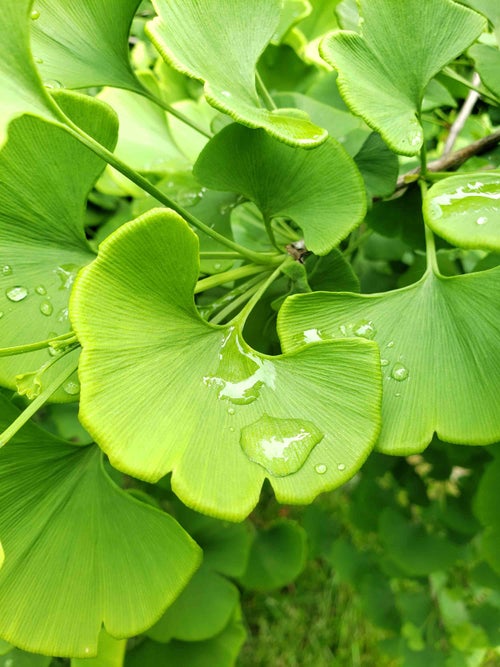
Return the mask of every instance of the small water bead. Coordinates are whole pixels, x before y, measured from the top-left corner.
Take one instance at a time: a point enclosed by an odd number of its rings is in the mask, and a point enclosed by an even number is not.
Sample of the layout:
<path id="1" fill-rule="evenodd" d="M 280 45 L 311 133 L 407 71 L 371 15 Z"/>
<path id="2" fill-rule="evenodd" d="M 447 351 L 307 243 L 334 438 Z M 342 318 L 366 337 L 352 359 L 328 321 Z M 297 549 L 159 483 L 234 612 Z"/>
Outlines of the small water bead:
<path id="1" fill-rule="evenodd" d="M 483 225 L 488 222 L 488 218 L 484 216 L 481 216 L 476 220 L 476 224 L 479 225 Z"/>
<path id="2" fill-rule="evenodd" d="M 59 289 L 70 289 L 73 284 L 80 267 L 74 264 L 65 264 L 57 267 L 54 272 L 58 277 L 60 281 L 60 285 Z"/>
<path id="3" fill-rule="evenodd" d="M 35 292 L 40 295 L 42 295 L 42 296 L 47 294 L 47 290 L 46 289 L 43 285 L 40 285 L 35 288 Z"/>
<path id="4" fill-rule="evenodd" d="M 235 409 L 233 408 L 229 408 L 228 410 L 228 414 L 230 415 L 234 415 L 235 413 Z"/>
<path id="5" fill-rule="evenodd" d="M 392 348 L 394 345 L 394 341 L 389 341 L 386 346 L 388 348 Z"/>
<path id="6" fill-rule="evenodd" d="M 312 422 L 295 419 L 286 419 L 274 418 L 264 414 L 260 419 L 241 430 L 240 444 L 247 457 L 264 468 L 273 476 L 282 477 L 295 473 L 303 466 L 309 455 L 316 445 L 323 439 L 324 435 Z"/>
<path id="7" fill-rule="evenodd" d="M 337 469 L 341 472 L 345 470 L 346 469 L 346 465 L 342 463 L 340 463 L 339 465 L 338 463 Z"/>
<path id="8" fill-rule="evenodd" d="M 218 271 L 222 268 L 222 264 L 220 263 L 215 263 L 214 266 L 214 270 Z"/>
<path id="9" fill-rule="evenodd" d="M 40 304 L 40 311 L 43 315 L 47 316 L 51 316 L 53 312 L 53 305 L 47 299 Z"/>
<path id="10" fill-rule="evenodd" d="M 391 373 L 392 378 L 397 381 L 403 381 L 407 379 L 409 375 L 408 368 L 398 361 L 393 367 Z"/>
<path id="11" fill-rule="evenodd" d="M 63 88 L 63 84 L 59 81 L 55 80 L 46 80 L 48 81 L 44 82 L 44 87 L 51 90 L 54 89 L 59 89 Z"/>
<path id="12" fill-rule="evenodd" d="M 9 265 L 4 265 L 2 268 L 2 273 L 4 276 L 8 276 L 12 274 L 13 272 L 13 270 L 11 266 Z"/>
<path id="13" fill-rule="evenodd" d="M 361 320 L 354 325 L 353 329 L 353 333 L 358 337 L 362 337 L 368 339 L 373 339 L 376 333 L 375 327 L 372 321 L 368 320 Z"/>
<path id="14" fill-rule="evenodd" d="M 16 286 L 6 290 L 5 293 L 8 299 L 13 302 L 19 302 L 23 300 L 27 297 L 28 293 L 27 287 L 20 286 Z"/>
<path id="15" fill-rule="evenodd" d="M 303 332 L 303 336 L 305 344 L 306 343 L 311 343 L 321 341 L 323 340 L 322 335 L 320 330 L 316 329 L 308 329 Z"/>
<path id="16" fill-rule="evenodd" d="M 381 359 L 381 363 L 380 361 L 382 367 L 384 367 L 388 366 L 390 362 L 388 361 L 390 360 L 385 359 Z"/>
<path id="17" fill-rule="evenodd" d="M 77 395 L 80 391 L 80 386 L 78 382 L 74 381 L 68 381 L 63 387 L 64 391 L 69 395 Z"/>
<path id="18" fill-rule="evenodd" d="M 221 90 L 221 95 L 225 97 L 229 98 L 233 95 L 228 91 L 224 90 L 222 92 Z"/>
<path id="19" fill-rule="evenodd" d="M 231 433 L 234 433 L 235 430 L 234 427 L 230 427 L 229 430 Z"/>
<path id="20" fill-rule="evenodd" d="M 319 464 L 315 466 L 315 469 L 316 473 L 321 474 L 321 475 L 326 473 L 327 469 L 327 466 L 324 464 Z"/>
<path id="21" fill-rule="evenodd" d="M 68 308 L 62 308 L 57 314 L 57 321 L 61 323 L 62 323 L 66 322 L 69 318 L 69 313 Z"/>
<path id="22" fill-rule="evenodd" d="M 32 12 L 31 10 L 30 16 L 31 20 L 35 21 L 39 19 L 40 15 L 40 12 L 37 10 L 33 10 Z"/>

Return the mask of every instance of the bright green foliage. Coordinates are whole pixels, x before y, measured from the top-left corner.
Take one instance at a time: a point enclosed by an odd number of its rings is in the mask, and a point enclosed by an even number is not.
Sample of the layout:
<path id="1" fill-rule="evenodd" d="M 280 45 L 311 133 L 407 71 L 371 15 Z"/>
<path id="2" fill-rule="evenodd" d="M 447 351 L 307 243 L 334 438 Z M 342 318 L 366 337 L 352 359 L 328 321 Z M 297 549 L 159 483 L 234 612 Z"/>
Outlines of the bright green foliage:
<path id="1" fill-rule="evenodd" d="M 171 517 L 130 497 L 113 483 L 103 469 L 101 452 L 96 446 L 76 447 L 29 424 L 0 454 L 0 526 L 6 558 L 0 573 L 0 607 L 3 637 L 15 645 L 48 654 L 88 657 L 96 654 L 98 636 L 102 622 L 110 634 L 116 637 L 127 637 L 145 630 L 178 595 L 199 564 L 200 552 L 197 546 Z M 1 429 L 16 416 L 17 410 L 1 399 Z"/>
<path id="2" fill-rule="evenodd" d="M 173 469 L 172 488 L 187 505 L 216 516 L 237 520 L 246 516 L 257 502 L 262 483 L 267 475 L 281 502 L 308 502 L 320 492 L 341 484 L 355 472 L 369 453 L 379 430 L 380 375 L 377 349 L 372 342 L 352 340 L 307 347 L 287 356 L 269 358 L 256 353 L 243 342 L 239 321 L 219 328 L 202 321 L 194 307 L 193 290 L 198 272 L 196 237 L 175 214 L 153 211 L 115 233 L 100 249 L 99 259 L 80 275 L 72 303 L 72 320 L 83 347 L 80 375 L 82 383 L 81 419 L 118 469 L 153 482 Z M 256 445 L 261 450 L 261 461 L 246 456 L 241 445 L 244 430 L 265 422 Z M 281 423 L 291 419 L 296 432 L 278 439 L 268 419 Z M 303 447 L 311 414 L 320 436 L 313 449 Z M 172 244 L 184 268 L 182 276 L 167 258 Z M 273 474 L 273 462 L 286 463 L 286 472 Z M 163 406 L 160 412 L 150 399 L 151 388 Z M 136 409 L 143 417 L 135 420 Z"/>
<path id="3" fill-rule="evenodd" d="M 70 291 L 78 270 L 95 257 L 86 239 L 83 226 L 86 197 L 94 182 L 104 167 L 104 163 L 61 129 L 30 116 L 15 121 L 11 127 L 8 140 L 0 154 L 0 280 L 2 288 L 0 292 L 0 334 L 3 347 L 12 347 L 53 338 L 70 330 L 68 308 Z M 93 99 L 59 91 L 55 97 L 67 115 L 110 149 L 115 145 L 117 128 L 116 118 L 109 108 Z M 5 387 L 16 388 L 16 375 L 35 371 L 52 359 L 45 349 L 20 355 L 0 358 L 0 380 Z M 47 384 L 60 372 L 64 364 L 72 364 L 77 353 L 73 352 L 54 367 L 48 369 L 39 380 L 41 385 Z M 76 400 L 78 391 L 74 389 L 76 378 L 72 378 L 69 393 L 61 389 L 53 399 L 60 401 Z"/>
<path id="4" fill-rule="evenodd" d="M 423 204 L 423 210 L 426 223 L 433 231 L 454 245 L 467 248 L 482 248 L 494 251 L 500 251 L 500 172 L 494 173 L 477 173 L 454 176 L 441 181 L 430 189 Z"/>
<path id="5" fill-rule="evenodd" d="M 81 88 L 106 85 L 141 91 L 141 87 L 130 66 L 128 54 L 128 38 L 131 22 L 141 0 L 85 0 L 85 2 L 66 2 L 66 0 L 34 0 L 31 31 L 34 58 L 43 80 L 54 87 Z"/>
<path id="6" fill-rule="evenodd" d="M 124 639 L 116 639 L 112 637 L 103 630 L 102 630 L 99 636 L 98 643 L 98 655 L 94 658 L 73 658 L 71 661 L 71 667 L 122 667 L 125 655 L 127 641 Z"/>
<path id="7" fill-rule="evenodd" d="M 489 297 L 500 289 L 500 269 L 487 272 L 449 278 L 429 272 L 417 284 L 385 294 L 363 295 L 320 293 L 294 296 L 287 300 L 279 314 L 279 330 L 283 349 L 289 352 L 303 345 L 304 339 L 313 332 L 317 339 L 326 340 L 357 336 L 375 340 L 380 347 L 383 384 L 382 430 L 377 445 L 379 451 L 394 454 L 409 454 L 422 451 L 430 442 L 435 431 L 444 441 L 466 444 L 488 444 L 500 438 L 497 391 L 494 379 L 500 375 L 500 359 L 494 351 L 497 347 L 500 306 Z"/>
<path id="8" fill-rule="evenodd" d="M 362 35 L 354 32 L 337 32 L 326 38 L 321 47 L 322 56 L 339 71 L 339 87 L 348 105 L 372 127 L 379 132 L 393 150 L 404 155 L 416 155 L 423 144 L 423 131 L 420 121 L 421 105 L 425 89 L 429 82 L 441 68 L 456 57 L 476 39 L 484 28 L 484 20 L 478 15 L 450 0 L 407 0 L 403 3 L 398 0 L 360 0 L 361 12 L 364 19 Z"/>
<path id="9" fill-rule="evenodd" d="M 194 174 L 202 184 L 213 189 L 237 192 L 254 201 L 268 223 L 275 217 L 289 217 L 301 227 L 307 247 L 319 255 L 326 254 L 359 225 L 366 211 L 361 178 L 352 160 L 338 143 L 331 139 L 313 151 L 299 151 L 283 144 L 279 144 L 262 131 L 251 130 L 234 123 L 220 132 L 202 152 L 195 166 Z M 318 191 L 324 192 L 326 196 L 318 197 Z"/>
<path id="10" fill-rule="evenodd" d="M 313 147 L 323 142 L 327 136 L 326 132 L 290 109 L 266 109 L 261 103 L 255 87 L 255 71 L 258 58 L 278 28 L 280 21 L 280 2 L 276 0 L 255 0 L 250 3 L 245 0 L 210 0 L 202 5 L 196 0 L 155 0 L 154 4 L 159 16 L 148 25 L 148 34 L 165 60 L 180 71 L 205 83 L 206 100 L 220 111 L 228 114 L 237 121 L 254 128 L 262 127 L 273 136 L 293 146 Z"/>

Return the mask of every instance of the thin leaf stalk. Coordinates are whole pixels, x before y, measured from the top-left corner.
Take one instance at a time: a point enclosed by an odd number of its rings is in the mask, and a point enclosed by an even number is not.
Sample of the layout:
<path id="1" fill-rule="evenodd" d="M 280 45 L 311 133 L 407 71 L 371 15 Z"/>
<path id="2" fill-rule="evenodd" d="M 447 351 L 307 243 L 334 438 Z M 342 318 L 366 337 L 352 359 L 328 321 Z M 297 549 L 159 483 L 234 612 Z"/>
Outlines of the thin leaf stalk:
<path id="1" fill-rule="evenodd" d="M 0 348 L 0 357 L 14 356 L 40 350 L 48 347 L 52 347 L 55 342 L 58 347 L 65 347 L 77 342 L 76 335 L 72 331 L 66 334 L 30 344 L 6 348 Z"/>
<path id="2" fill-rule="evenodd" d="M 210 324 L 218 324 L 222 322 L 235 310 L 251 298 L 261 287 L 266 281 L 261 279 L 259 282 L 248 289 L 238 297 L 233 300 L 210 320 Z"/>
<path id="3" fill-rule="evenodd" d="M 198 281 L 194 289 L 194 293 L 196 294 L 233 281 L 248 277 L 256 274 L 260 274 L 264 271 L 269 270 L 259 265 L 250 264 L 213 275 Z"/>

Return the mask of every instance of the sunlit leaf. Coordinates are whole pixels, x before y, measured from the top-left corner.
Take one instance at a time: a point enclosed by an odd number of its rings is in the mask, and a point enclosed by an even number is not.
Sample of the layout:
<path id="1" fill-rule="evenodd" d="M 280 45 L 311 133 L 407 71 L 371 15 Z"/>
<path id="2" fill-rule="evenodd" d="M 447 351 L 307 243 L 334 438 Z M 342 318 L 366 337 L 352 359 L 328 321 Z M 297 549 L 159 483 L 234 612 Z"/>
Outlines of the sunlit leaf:
<path id="1" fill-rule="evenodd" d="M 8 140 L 0 154 L 0 347 L 8 347 L 42 341 L 70 331 L 68 304 L 72 284 L 79 269 L 93 259 L 94 255 L 85 237 L 83 224 L 87 193 L 105 164 L 76 140 L 59 128 L 31 116 L 13 121 Z M 59 104 L 74 121 L 112 150 L 116 139 L 117 125 L 115 116 L 107 106 L 88 97 L 61 91 L 56 96 Z M 46 350 L 0 359 L 0 382 L 11 389 L 16 387 L 15 375 L 36 370 L 52 358 Z M 73 363 L 77 351 L 73 352 L 42 375 L 45 382 L 61 372 L 63 365 Z M 73 378 L 70 393 L 61 390 L 53 398 L 60 401 L 76 400 Z"/>
<path id="2" fill-rule="evenodd" d="M 500 47 L 500 4 L 495 0 L 458 0 L 463 4 L 467 5 L 483 14 L 488 18 L 495 30 L 497 41 Z"/>
<path id="3" fill-rule="evenodd" d="M 141 91 L 141 86 L 135 77 L 130 66 L 128 40 L 131 22 L 141 0 L 85 0 L 85 2 L 68 2 L 64 0 L 35 0 L 33 7 L 32 36 L 32 47 L 36 62 L 44 81 L 68 88 L 82 88 L 107 85 Z"/>
<path id="4" fill-rule="evenodd" d="M 362 220 L 366 211 L 362 180 L 352 160 L 338 143 L 331 139 L 313 151 L 301 151 L 277 142 L 262 131 L 251 130 L 234 123 L 223 130 L 212 139 L 202 152 L 194 168 L 194 173 L 201 183 L 213 189 L 237 192 L 254 201 L 263 214 L 265 221 L 278 217 L 289 217 L 302 228 L 307 248 L 317 254 L 326 254 L 353 230 Z"/>
<path id="5" fill-rule="evenodd" d="M 346 31 L 333 33 L 324 40 L 321 47 L 322 56 L 339 71 L 339 89 L 349 107 L 379 133 L 393 150 L 404 155 L 416 155 L 423 144 L 423 131 L 420 121 L 421 105 L 425 89 L 432 78 L 448 63 L 463 52 L 480 34 L 485 26 L 484 17 L 450 0 L 407 0 L 403 3 L 392 0 L 360 0 L 361 13 L 364 19 L 362 34 Z"/>
<path id="6" fill-rule="evenodd" d="M 257 93 L 255 81 L 255 69 L 258 58 L 275 33 L 280 23 L 280 0 L 254 0 L 250 3 L 245 0 L 212 0 L 201 5 L 197 0 L 154 0 L 153 4 L 159 16 L 147 25 L 147 33 L 164 59 L 178 70 L 203 82 L 206 98 L 214 107 L 229 115 L 239 122 L 254 128 L 263 128 L 273 136 L 290 145 L 310 147 L 323 143 L 327 136 L 325 131 L 288 109 L 268 110 L 262 104 Z"/>
<path id="7" fill-rule="evenodd" d="M 83 349 L 79 373 L 82 384 L 80 419 L 118 469 L 153 482 L 172 470 L 172 488 L 185 504 L 199 511 L 234 520 L 243 519 L 257 503 L 262 483 L 268 477 L 280 502 L 308 503 L 320 492 L 342 484 L 360 467 L 371 448 L 379 429 L 380 374 L 378 353 L 373 342 L 351 340 L 307 346 L 290 355 L 269 357 L 256 353 L 242 340 L 239 322 L 216 327 L 199 318 L 193 302 L 193 290 L 198 274 L 198 241 L 185 222 L 174 213 L 155 210 L 121 228 L 101 245 L 98 260 L 79 275 L 71 304 L 72 321 Z"/>
<path id="8" fill-rule="evenodd" d="M 500 172 L 477 173 L 452 176 L 437 183 L 429 190 L 423 204 L 424 217 L 427 224 L 434 232 L 454 245 L 467 248 L 482 248 L 494 251 L 500 251 Z"/>
<path id="9" fill-rule="evenodd" d="M 138 501 L 114 485 L 102 468 L 102 454 L 96 446 L 78 447 L 63 441 L 29 423 L 0 453 L 0 528 L 6 559 L 0 571 L 0 635 L 18 647 L 50 655 L 88 657 L 96 654 L 98 637 L 102 624 L 113 637 L 128 637 L 143 631 L 153 623 L 182 590 L 198 565 L 201 551 L 170 516 Z M 2 430 L 20 413 L 1 397 L 0 423 Z"/>
<path id="10" fill-rule="evenodd" d="M 71 667 L 122 667 L 125 655 L 126 646 L 127 642 L 126 639 L 115 639 L 102 629 L 98 641 L 98 655 L 94 658 L 73 658 L 71 661 Z"/>
<path id="11" fill-rule="evenodd" d="M 355 336 L 367 337 L 379 343 L 384 384 L 382 412 L 382 430 L 377 446 L 380 451 L 392 454 L 409 454 L 422 451 L 431 440 L 434 432 L 443 440 L 460 444 L 490 444 L 500 438 L 500 426 L 496 386 L 493 380 L 500 372 L 500 358 L 498 340 L 500 329 L 500 306 L 494 296 L 500 287 L 500 269 L 493 269 L 479 273 L 447 278 L 427 272 L 420 281 L 405 288 L 382 294 L 361 295 L 318 293 L 292 296 L 284 304 L 278 318 L 278 329 L 284 352 L 289 352 L 302 345 L 306 332 L 316 330 L 318 338 L 328 339 Z"/>

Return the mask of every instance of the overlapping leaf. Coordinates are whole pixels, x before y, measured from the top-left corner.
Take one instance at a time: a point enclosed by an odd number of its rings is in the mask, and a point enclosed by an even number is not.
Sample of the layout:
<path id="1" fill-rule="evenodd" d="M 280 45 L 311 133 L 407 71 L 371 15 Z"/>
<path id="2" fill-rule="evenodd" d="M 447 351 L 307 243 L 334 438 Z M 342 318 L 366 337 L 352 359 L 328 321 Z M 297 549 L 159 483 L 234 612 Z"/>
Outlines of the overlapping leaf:
<path id="1" fill-rule="evenodd" d="M 72 320 L 83 350 L 79 372 L 82 385 L 80 418 L 118 469 L 153 482 L 172 470 L 172 487 L 185 504 L 209 514 L 235 520 L 245 517 L 256 504 L 264 478 L 268 477 L 280 502 L 310 502 L 319 493 L 345 482 L 361 466 L 377 436 L 379 425 L 380 376 L 377 350 L 372 342 L 352 340 L 313 344 L 290 355 L 269 357 L 256 353 L 243 342 L 238 322 L 223 327 L 213 326 L 200 319 L 193 304 L 193 290 L 198 274 L 198 241 L 185 222 L 172 212 L 154 211 L 121 228 L 101 245 L 99 258 L 79 275 L 71 304 Z"/>
<path id="2" fill-rule="evenodd" d="M 331 139 L 313 151 L 301 151 L 277 142 L 262 131 L 257 131 L 233 124 L 216 135 L 203 150 L 194 168 L 195 175 L 202 184 L 214 189 L 238 192 L 253 200 L 268 221 L 276 217 L 290 217 L 302 228 L 307 248 L 319 255 L 326 254 L 353 230 L 362 220 L 366 211 L 366 204 L 362 179 L 352 159 L 336 141 Z"/>
<path id="3" fill-rule="evenodd" d="M 475 62 L 476 69 L 481 78 L 481 82 L 492 92 L 496 99 L 500 102 L 500 52 L 498 48 L 484 44 L 476 44 L 468 51 Z"/>
<path id="4" fill-rule="evenodd" d="M 159 16 L 147 25 L 147 32 L 164 59 L 181 72 L 204 82 L 206 98 L 214 107 L 231 116 L 239 122 L 254 128 L 262 128 L 278 139 L 291 145 L 310 147 L 318 145 L 326 139 L 327 133 L 303 117 L 288 109 L 269 110 L 263 107 L 256 90 L 255 71 L 258 58 L 275 33 L 280 23 L 280 2 L 276 0 L 255 0 L 250 3 L 245 0 L 210 0 L 201 4 L 196 0 L 154 0 L 154 6 Z"/>
<path id="5" fill-rule="evenodd" d="M 20 0 L 13 2 L 2 0 L 0 7 L 0 33 L 2 37 L 0 48 L 0 89 L 2 93 L 0 105 L 0 148 L 6 139 L 8 123 L 13 119 L 23 114 L 38 116 L 57 123 L 59 118 L 56 107 L 41 82 L 36 72 L 30 50 L 29 37 L 30 10 L 33 0 Z"/>
<path id="6" fill-rule="evenodd" d="M 500 522 L 497 511 L 498 503 L 498 493 L 500 478 L 500 453 L 497 445 L 496 450 L 496 457 L 488 466 L 481 480 L 475 500 L 475 513 L 485 527 L 485 533 L 481 545 L 482 551 L 490 565 L 496 572 L 500 573 Z"/>
<path id="7" fill-rule="evenodd" d="M 134 499 L 115 486 L 103 470 L 101 453 L 96 446 L 78 447 L 69 444 L 29 423 L 0 454 L 0 529 L 5 551 L 5 562 L 0 572 L 0 635 L 15 645 L 30 651 L 60 656 L 89 657 L 96 654 L 98 636 L 102 625 L 115 637 L 128 637 L 144 630 L 152 624 L 181 591 L 199 564 L 200 549 L 171 517 Z M 0 422 L 2 430 L 20 413 L 1 396 Z"/>
<path id="8" fill-rule="evenodd" d="M 141 86 L 134 75 L 130 66 L 128 40 L 131 22 L 141 0 L 85 0 L 85 2 L 68 2 L 64 0 L 35 0 L 32 17 L 32 47 L 36 62 L 44 81 L 51 82 L 54 87 L 81 88 L 106 85 L 141 91 Z M 7 3 L 14 6 L 21 3 Z"/>
<path id="9" fill-rule="evenodd" d="M 424 217 L 427 224 L 434 232 L 454 245 L 467 248 L 482 248 L 494 251 L 500 251 L 500 172 L 495 172 L 458 175 L 447 178 L 439 182 L 429 190 L 423 204 Z"/>
<path id="10" fill-rule="evenodd" d="M 431 440 L 434 432 L 443 440 L 460 444 L 489 444 L 500 438 L 497 389 L 494 380 L 500 373 L 500 304 L 493 297 L 500 289 L 500 268 L 480 273 L 448 278 L 428 273 L 416 284 L 389 293 L 366 295 L 319 293 L 293 296 L 286 301 L 279 314 L 278 325 L 283 349 L 287 352 L 301 346 L 308 331 L 315 331 L 318 338 L 328 339 L 349 336 L 365 336 L 374 340 L 380 345 L 384 387 L 382 410 L 382 430 L 377 447 L 381 452 L 404 455 L 422 451 Z"/>
<path id="11" fill-rule="evenodd" d="M 322 42 L 322 56 L 339 71 L 339 88 L 347 104 L 374 129 L 379 132 L 393 150 L 404 155 L 416 155 L 423 144 L 423 131 L 420 121 L 421 104 L 426 86 L 435 74 L 472 44 L 485 27 L 485 20 L 481 15 L 451 0 L 405 0 L 360 0 L 361 12 L 364 20 L 362 33 L 342 31 L 331 34 Z"/>
<path id="12" fill-rule="evenodd" d="M 93 259 L 94 255 L 85 238 L 83 219 L 87 193 L 104 166 L 103 162 L 60 128 L 36 118 L 24 117 L 13 122 L 7 143 L 0 154 L 0 347 L 11 347 L 48 339 L 69 331 L 68 301 L 72 283 L 79 269 Z M 107 106 L 90 98 L 61 91 L 56 96 L 60 105 L 73 120 L 109 148 L 113 148 L 116 139 L 117 127 L 115 116 Z M 16 375 L 37 370 L 51 358 L 46 350 L 0 359 L 0 381 L 5 387 L 16 388 Z M 47 382 L 61 371 L 64 364 L 74 362 L 75 351 L 46 371 L 43 377 Z M 70 392 L 60 391 L 54 398 L 62 401 L 75 399 L 75 382 L 71 379 Z"/>

